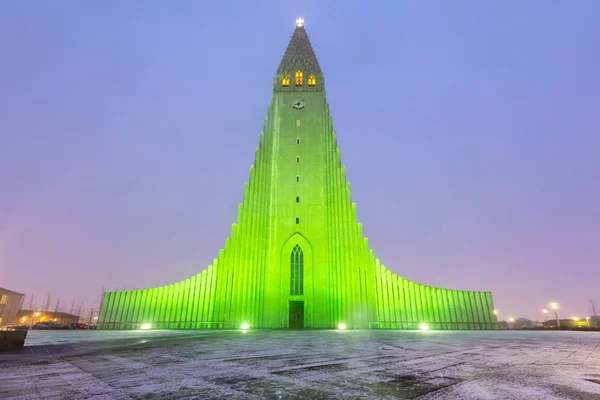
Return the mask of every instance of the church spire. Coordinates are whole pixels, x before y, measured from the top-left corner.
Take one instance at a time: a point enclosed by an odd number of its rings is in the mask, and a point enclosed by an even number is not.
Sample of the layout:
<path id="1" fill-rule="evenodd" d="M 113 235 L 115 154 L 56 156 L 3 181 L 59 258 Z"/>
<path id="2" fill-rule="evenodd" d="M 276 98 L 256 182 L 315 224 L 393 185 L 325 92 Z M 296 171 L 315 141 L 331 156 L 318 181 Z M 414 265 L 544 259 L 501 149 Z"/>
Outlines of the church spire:
<path id="1" fill-rule="evenodd" d="M 288 74 L 292 75 L 299 70 L 308 73 L 319 74 L 321 71 L 317 58 L 313 50 L 304 26 L 304 21 L 300 17 L 296 22 L 297 25 L 282 59 L 277 71 L 278 75 Z"/>

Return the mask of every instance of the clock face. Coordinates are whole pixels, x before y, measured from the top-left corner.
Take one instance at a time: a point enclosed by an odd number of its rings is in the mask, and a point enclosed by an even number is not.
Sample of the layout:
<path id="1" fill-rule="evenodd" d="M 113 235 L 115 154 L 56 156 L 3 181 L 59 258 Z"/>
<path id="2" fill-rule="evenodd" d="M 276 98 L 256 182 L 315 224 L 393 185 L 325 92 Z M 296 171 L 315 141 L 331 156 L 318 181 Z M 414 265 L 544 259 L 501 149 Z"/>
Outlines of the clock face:
<path id="1" fill-rule="evenodd" d="M 305 107 L 305 101 L 303 100 L 294 100 L 292 104 L 292 107 L 296 109 L 301 109 Z"/>

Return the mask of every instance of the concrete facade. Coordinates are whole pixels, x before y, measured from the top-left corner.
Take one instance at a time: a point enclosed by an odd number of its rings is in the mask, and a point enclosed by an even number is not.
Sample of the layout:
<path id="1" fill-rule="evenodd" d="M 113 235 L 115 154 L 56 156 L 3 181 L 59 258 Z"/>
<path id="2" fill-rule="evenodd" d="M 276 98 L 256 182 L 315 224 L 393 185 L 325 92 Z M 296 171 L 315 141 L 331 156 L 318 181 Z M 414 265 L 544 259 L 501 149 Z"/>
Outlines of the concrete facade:
<path id="1" fill-rule="evenodd" d="M 17 320 L 17 315 L 20 309 L 24 294 L 23 294 L 6 289 L 0 287 L 0 327 L 8 325 L 16 324 Z"/>
<path id="2" fill-rule="evenodd" d="M 244 202 L 238 207 L 238 222 L 232 226 L 232 232 L 213 264 L 197 275 L 172 285 L 150 289 L 106 293 L 99 317 L 99 329 L 136 329 L 142 326 L 157 328 L 237 328 L 243 324 L 264 328 L 335 328 L 342 324 L 349 328 L 375 328 L 418 329 L 424 322 L 433 329 L 494 329 L 496 321 L 490 292 L 450 290 L 423 285 L 393 274 L 374 255 L 356 218 L 356 204 L 351 201 L 350 190 L 326 99 L 324 78 L 304 27 L 296 28 L 274 79 L 272 97 L 248 182 L 244 188 Z"/>

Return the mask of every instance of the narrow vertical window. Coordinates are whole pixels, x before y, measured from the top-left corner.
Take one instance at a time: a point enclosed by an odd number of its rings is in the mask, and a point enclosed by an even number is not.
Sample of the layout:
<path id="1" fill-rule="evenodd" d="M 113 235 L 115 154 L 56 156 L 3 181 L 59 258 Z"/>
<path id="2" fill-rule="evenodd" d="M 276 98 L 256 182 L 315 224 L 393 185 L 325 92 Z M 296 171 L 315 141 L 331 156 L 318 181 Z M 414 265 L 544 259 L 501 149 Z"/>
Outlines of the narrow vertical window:
<path id="1" fill-rule="evenodd" d="M 296 178 L 296 182 L 300 182 L 300 176 L 297 175 Z"/>
<path id="2" fill-rule="evenodd" d="M 296 122 L 296 126 L 299 127 L 300 125 L 300 120 L 297 120 Z"/>
<path id="3" fill-rule="evenodd" d="M 303 252 L 299 245 L 296 245 L 293 249 L 291 253 L 290 262 L 290 295 L 303 295 Z"/>
<path id="4" fill-rule="evenodd" d="M 284 76 L 282 79 L 282 86 L 285 87 L 289 87 L 290 84 L 290 80 L 289 76 Z"/>
<path id="5" fill-rule="evenodd" d="M 310 75 L 309 79 L 308 80 L 308 86 L 311 87 L 315 87 L 316 85 L 316 79 L 315 75 Z"/>
<path id="6" fill-rule="evenodd" d="M 300 144 L 300 140 L 298 137 L 296 140 L 296 144 Z"/>
<path id="7" fill-rule="evenodd" d="M 302 71 L 298 70 L 295 74 L 295 85 L 299 87 L 301 87 L 303 84 L 303 75 Z"/>
<path id="8" fill-rule="evenodd" d="M 296 162 L 299 163 L 300 161 L 300 157 L 296 157 Z"/>
<path id="9" fill-rule="evenodd" d="M 299 219 L 300 221 L 299 217 L 296 217 L 296 224 L 299 224 Z"/>
<path id="10" fill-rule="evenodd" d="M 298 196 L 296 196 L 296 203 L 299 203 L 300 201 L 300 197 Z"/>

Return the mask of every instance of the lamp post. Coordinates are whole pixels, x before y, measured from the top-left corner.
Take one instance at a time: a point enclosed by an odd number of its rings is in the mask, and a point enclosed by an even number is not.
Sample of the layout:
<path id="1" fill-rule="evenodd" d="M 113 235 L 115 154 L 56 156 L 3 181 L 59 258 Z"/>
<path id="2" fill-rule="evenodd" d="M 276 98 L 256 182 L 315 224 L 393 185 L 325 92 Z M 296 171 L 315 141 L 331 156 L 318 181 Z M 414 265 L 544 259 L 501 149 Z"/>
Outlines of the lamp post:
<path id="1" fill-rule="evenodd" d="M 558 303 L 554 302 L 552 303 L 550 303 L 552 309 L 553 309 L 555 316 L 557 324 L 557 329 L 560 329 L 560 321 L 557 312 L 558 307 Z"/>
<path id="2" fill-rule="evenodd" d="M 544 313 L 545 317 L 545 321 L 548 321 L 548 316 L 547 318 L 548 311 L 547 309 L 543 309 L 542 312 Z"/>
<path id="3" fill-rule="evenodd" d="M 590 317 L 586 317 L 586 321 L 587 323 L 588 329 L 591 328 L 590 323 Z"/>

